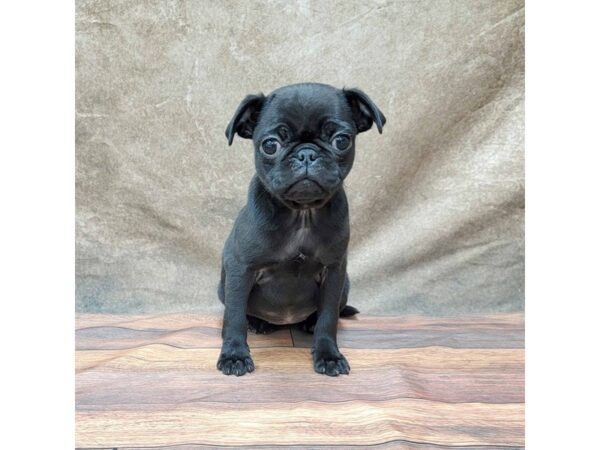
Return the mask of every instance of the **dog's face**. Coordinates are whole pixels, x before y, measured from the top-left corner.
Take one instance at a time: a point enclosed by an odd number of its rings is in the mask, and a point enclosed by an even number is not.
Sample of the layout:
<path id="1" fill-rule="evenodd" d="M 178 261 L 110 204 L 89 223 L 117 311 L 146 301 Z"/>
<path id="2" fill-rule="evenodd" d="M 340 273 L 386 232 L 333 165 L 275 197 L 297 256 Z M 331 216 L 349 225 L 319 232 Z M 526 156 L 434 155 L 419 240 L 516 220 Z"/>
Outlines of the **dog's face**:
<path id="1" fill-rule="evenodd" d="M 341 186 L 344 179 L 350 171 L 354 157 L 356 135 L 371 128 L 374 122 L 381 133 L 386 118 L 366 94 L 356 89 L 342 90 L 324 84 L 308 83 L 287 86 L 276 90 L 266 97 L 262 95 L 249 95 L 241 102 L 226 131 L 230 146 L 235 134 L 254 141 L 256 171 L 264 186 L 287 206 L 293 209 L 321 208 Z"/>

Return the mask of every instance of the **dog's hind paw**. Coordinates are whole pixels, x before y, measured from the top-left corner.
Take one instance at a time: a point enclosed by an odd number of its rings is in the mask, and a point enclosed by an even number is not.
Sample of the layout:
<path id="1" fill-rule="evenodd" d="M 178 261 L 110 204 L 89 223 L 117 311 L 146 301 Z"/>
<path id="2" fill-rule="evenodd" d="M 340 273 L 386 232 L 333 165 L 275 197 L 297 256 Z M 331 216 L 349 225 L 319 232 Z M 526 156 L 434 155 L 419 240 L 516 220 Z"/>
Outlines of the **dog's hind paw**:
<path id="1" fill-rule="evenodd" d="M 298 324 L 298 327 L 303 331 L 310 334 L 313 334 L 317 319 L 317 315 L 316 312 L 315 312 L 302 322 Z"/>
<path id="2" fill-rule="evenodd" d="M 272 324 L 262 319 L 252 316 L 247 315 L 248 329 L 257 334 L 269 334 L 276 331 L 280 328 L 278 325 Z"/>
<path id="3" fill-rule="evenodd" d="M 340 317 L 344 318 L 353 316 L 360 313 L 360 311 L 354 307 L 347 305 L 345 306 L 344 306 L 340 312 Z"/>

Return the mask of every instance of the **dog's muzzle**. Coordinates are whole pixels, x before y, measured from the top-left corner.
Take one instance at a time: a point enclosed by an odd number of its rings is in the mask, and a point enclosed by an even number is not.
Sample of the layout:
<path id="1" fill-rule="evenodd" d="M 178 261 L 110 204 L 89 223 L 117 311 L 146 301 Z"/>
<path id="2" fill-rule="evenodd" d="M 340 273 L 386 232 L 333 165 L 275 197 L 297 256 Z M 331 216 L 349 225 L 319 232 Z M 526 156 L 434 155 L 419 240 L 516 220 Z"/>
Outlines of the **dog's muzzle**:
<path id="1" fill-rule="evenodd" d="M 299 181 L 294 184 L 285 192 L 284 197 L 288 202 L 292 203 L 292 206 L 300 208 L 308 208 L 318 206 L 327 196 L 326 191 L 317 183 L 307 178 Z"/>

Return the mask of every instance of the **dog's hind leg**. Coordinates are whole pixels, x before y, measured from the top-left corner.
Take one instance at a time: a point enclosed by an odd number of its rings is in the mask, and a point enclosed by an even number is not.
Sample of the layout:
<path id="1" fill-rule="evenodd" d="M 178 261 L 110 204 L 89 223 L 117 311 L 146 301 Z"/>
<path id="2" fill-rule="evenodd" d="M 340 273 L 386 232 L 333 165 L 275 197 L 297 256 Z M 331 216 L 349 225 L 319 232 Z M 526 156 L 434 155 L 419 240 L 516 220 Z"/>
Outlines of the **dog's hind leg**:
<path id="1" fill-rule="evenodd" d="M 278 330 L 282 327 L 281 326 L 270 323 L 262 319 L 253 316 L 247 315 L 248 325 L 248 329 L 258 334 L 268 334 Z"/>

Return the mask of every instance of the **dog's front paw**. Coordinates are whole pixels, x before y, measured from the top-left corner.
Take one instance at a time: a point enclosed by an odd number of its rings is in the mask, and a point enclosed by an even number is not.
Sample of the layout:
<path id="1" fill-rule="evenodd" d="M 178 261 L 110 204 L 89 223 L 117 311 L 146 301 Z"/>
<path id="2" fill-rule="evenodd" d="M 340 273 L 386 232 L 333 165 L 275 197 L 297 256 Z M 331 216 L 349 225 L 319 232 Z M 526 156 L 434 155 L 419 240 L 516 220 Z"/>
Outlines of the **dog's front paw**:
<path id="1" fill-rule="evenodd" d="M 349 374 L 350 370 L 350 367 L 345 357 L 335 348 L 330 348 L 325 350 L 313 349 L 313 362 L 314 370 L 318 373 L 330 376 L 337 376 L 340 374 Z"/>
<path id="2" fill-rule="evenodd" d="M 232 346 L 224 345 L 221 351 L 216 367 L 226 375 L 232 375 L 240 376 L 250 372 L 254 371 L 254 364 L 249 352 L 247 349 L 239 348 L 239 346 Z"/>

